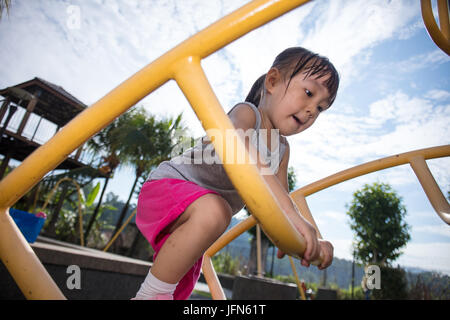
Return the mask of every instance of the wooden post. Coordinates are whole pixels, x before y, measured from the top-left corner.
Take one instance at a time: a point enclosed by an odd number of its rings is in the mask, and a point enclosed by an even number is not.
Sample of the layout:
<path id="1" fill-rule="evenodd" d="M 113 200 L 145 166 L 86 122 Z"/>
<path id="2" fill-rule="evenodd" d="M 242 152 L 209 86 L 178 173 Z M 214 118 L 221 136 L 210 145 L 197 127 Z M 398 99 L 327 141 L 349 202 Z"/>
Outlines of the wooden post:
<path id="1" fill-rule="evenodd" d="M 83 150 L 84 144 L 83 145 L 79 147 L 74 157 L 75 160 L 78 160 Z"/>
<path id="2" fill-rule="evenodd" d="M 7 97 L 3 103 L 1 108 L 0 111 L 0 124 L 2 120 L 8 109 L 10 102 L 11 102 L 9 97 Z"/>
<path id="3" fill-rule="evenodd" d="M 31 99 L 27 106 L 26 112 L 21 122 L 17 131 L 18 136 L 19 135 L 22 135 L 22 133 L 28 120 L 36 105 L 38 100 L 36 99 L 38 98 L 34 98 L 32 99 Z"/>
<path id="4" fill-rule="evenodd" d="M 0 167 L 0 180 L 2 179 L 5 173 L 8 166 L 9 162 L 11 158 L 11 154 L 8 152 L 3 159 L 3 160 Z"/>
<path id="5" fill-rule="evenodd" d="M 6 119 L 3 125 L 0 129 L 0 142 L 2 141 L 4 132 L 5 132 L 8 125 L 15 112 L 17 111 L 17 106 L 11 104 L 9 108 L 9 111 Z"/>

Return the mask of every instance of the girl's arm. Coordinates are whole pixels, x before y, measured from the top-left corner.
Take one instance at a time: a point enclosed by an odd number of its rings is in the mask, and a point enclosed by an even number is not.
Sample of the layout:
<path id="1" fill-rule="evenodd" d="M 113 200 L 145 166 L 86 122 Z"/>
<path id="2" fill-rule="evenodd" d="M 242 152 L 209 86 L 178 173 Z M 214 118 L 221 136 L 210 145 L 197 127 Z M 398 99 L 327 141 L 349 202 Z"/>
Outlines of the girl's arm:
<path id="1" fill-rule="evenodd" d="M 281 183 L 276 175 L 261 175 L 266 182 L 277 199 L 281 207 L 299 231 L 304 236 L 306 243 L 306 250 L 301 264 L 309 267 L 309 262 L 318 259 L 320 252 L 320 247 L 314 227 L 301 216 L 297 208 L 291 199 L 288 193 L 287 182 L 287 168 L 289 153 L 282 160 L 280 165 L 279 172 L 280 177 L 285 175 Z M 241 129 L 245 132 L 246 130 L 254 128 L 256 121 L 256 117 L 251 107 L 245 104 L 242 104 L 235 107 L 229 115 L 232 122 L 236 129 Z M 258 169 L 270 167 L 261 162 L 257 149 L 245 138 L 245 145 L 247 150 L 257 162 Z M 286 150 L 287 154 L 290 151 Z"/>
<path id="2" fill-rule="evenodd" d="M 286 139 L 286 150 L 280 163 L 278 171 L 275 175 L 285 190 L 289 193 L 288 174 L 288 168 L 290 153 L 290 148 L 288 143 Z M 318 268 L 322 270 L 328 267 L 332 263 L 333 257 L 333 253 L 334 249 L 332 245 L 329 241 L 322 240 L 319 231 L 315 229 L 317 233 L 319 239 L 320 251 L 321 249 L 322 264 Z M 284 255 L 284 253 L 278 249 L 277 257 L 282 258 Z M 292 201 L 294 206 L 299 213 L 298 207 L 297 209 L 295 202 Z M 308 263 L 302 261 L 302 265 L 308 266 Z M 316 228 L 314 225 L 314 221 L 310 223 Z M 302 217 L 309 221 L 312 221 L 307 218 Z M 311 215 L 309 218 L 313 219 Z"/>

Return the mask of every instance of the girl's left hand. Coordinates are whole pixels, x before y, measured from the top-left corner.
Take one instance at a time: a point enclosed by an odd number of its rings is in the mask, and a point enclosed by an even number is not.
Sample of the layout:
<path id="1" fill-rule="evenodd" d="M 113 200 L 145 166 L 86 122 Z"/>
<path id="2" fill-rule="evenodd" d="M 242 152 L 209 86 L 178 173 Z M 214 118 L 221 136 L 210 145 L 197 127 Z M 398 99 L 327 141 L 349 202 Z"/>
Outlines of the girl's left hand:
<path id="1" fill-rule="evenodd" d="M 333 258 L 334 248 L 332 244 L 328 241 L 319 239 L 320 250 L 321 252 L 321 256 L 323 259 L 321 265 L 317 266 L 319 270 L 322 270 L 330 266 L 332 262 Z M 277 258 L 282 259 L 285 255 L 286 254 L 279 249 L 278 249 L 277 254 Z"/>
<path id="2" fill-rule="evenodd" d="M 319 270 L 322 270 L 330 266 L 332 262 L 333 258 L 334 248 L 332 244 L 328 241 L 319 239 L 320 250 L 321 252 L 321 257 L 323 258 L 322 262 L 318 267 Z"/>

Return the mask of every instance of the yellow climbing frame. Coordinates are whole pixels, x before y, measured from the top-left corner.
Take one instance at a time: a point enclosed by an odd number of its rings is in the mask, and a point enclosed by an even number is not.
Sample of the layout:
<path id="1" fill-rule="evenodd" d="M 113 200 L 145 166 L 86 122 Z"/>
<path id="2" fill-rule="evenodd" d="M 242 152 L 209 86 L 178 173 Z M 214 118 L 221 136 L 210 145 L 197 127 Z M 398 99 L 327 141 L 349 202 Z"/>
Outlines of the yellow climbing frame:
<path id="1" fill-rule="evenodd" d="M 309 1 L 307 0 L 254 0 L 191 37 L 145 67 L 80 114 L 69 123 L 50 140 L 34 152 L 0 182 L 0 257 L 26 298 L 31 299 L 66 299 L 20 232 L 7 211 L 49 172 L 55 168 L 75 150 L 90 138 L 150 93 L 171 79 L 175 80 L 187 98 L 206 131 L 213 128 L 220 131 L 225 140 L 227 129 L 234 129 L 213 91 L 200 65 L 201 60 L 254 29 Z M 255 215 L 272 241 L 286 253 L 299 257 L 304 251 L 304 240 L 285 216 L 274 196 L 259 173 L 255 164 L 245 164 L 232 167 L 225 163 L 224 167 L 246 204 Z M 227 142 L 216 138 L 213 143 L 222 162 L 226 153 Z M 245 145 L 239 140 L 236 152 L 245 154 Z"/>
<path id="2" fill-rule="evenodd" d="M 305 241 L 286 216 L 254 164 L 229 165 L 223 160 L 227 152 L 226 147 L 233 145 L 225 140 L 231 136 L 224 133 L 234 128 L 215 95 L 200 65 L 201 60 L 254 29 L 309 1 L 310 0 L 255 0 L 230 14 L 190 38 L 145 67 L 80 114 L 69 123 L 50 140 L 33 153 L 0 182 L 0 257 L 21 290 L 27 299 L 66 299 L 43 266 L 9 215 L 9 209 L 50 171 L 55 168 L 86 141 L 146 96 L 171 79 L 175 80 L 187 98 L 206 131 L 213 129 L 222 133 L 223 139 L 210 137 L 228 175 L 253 215 L 224 235 L 206 252 L 203 268 L 204 273 L 214 298 L 224 299 L 223 291 L 211 264 L 211 256 L 237 235 L 259 222 L 265 232 L 276 246 L 288 255 L 300 258 L 305 249 Z M 450 155 L 449 145 L 431 151 L 431 156 L 427 152 L 419 151 L 410 163 L 425 186 L 427 194 L 435 203 L 444 220 L 448 221 L 448 203 L 441 200 L 443 196 L 426 167 L 425 159 Z M 345 179 L 355 173 L 350 173 L 342 173 L 291 193 L 291 197 L 304 217 L 316 227 L 304 197 Z M 238 139 L 236 153 L 245 154 L 246 150 L 243 142 Z M 369 170 L 365 167 L 359 170 Z"/>
<path id="3" fill-rule="evenodd" d="M 439 22 L 440 28 L 437 24 L 433 12 L 432 7 L 431 0 L 421 0 L 421 7 L 422 17 L 427 30 L 430 36 L 437 46 L 449 55 L 450 55 L 450 30 L 449 11 L 448 0 L 438 0 L 437 2 Z"/>
<path id="4" fill-rule="evenodd" d="M 312 216 L 306 201 L 306 197 L 310 195 L 345 181 L 373 172 L 409 163 L 417 177 L 431 204 L 439 216 L 445 223 L 450 224 L 450 206 L 445 197 L 442 193 L 427 165 L 425 160 L 450 156 L 450 145 L 435 147 L 417 150 L 384 158 L 365 163 L 337 173 L 312 183 L 290 193 L 291 198 L 298 207 L 300 211 L 306 218 Z M 233 240 L 258 223 L 253 216 L 251 216 L 235 226 L 217 240 L 205 253 L 203 263 L 203 272 L 211 293 L 213 299 L 222 300 L 226 299 L 225 295 L 212 265 L 211 258 Z M 299 282 L 295 269 L 293 267 L 293 272 L 298 284 Z"/>

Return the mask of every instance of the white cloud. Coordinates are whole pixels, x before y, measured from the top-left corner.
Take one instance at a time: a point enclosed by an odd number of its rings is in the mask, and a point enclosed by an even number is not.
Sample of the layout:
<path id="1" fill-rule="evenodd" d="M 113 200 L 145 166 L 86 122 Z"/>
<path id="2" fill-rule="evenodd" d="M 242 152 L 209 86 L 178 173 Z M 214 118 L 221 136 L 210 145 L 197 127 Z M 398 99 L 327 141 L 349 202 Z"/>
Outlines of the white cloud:
<path id="1" fill-rule="evenodd" d="M 443 63 L 447 63 L 450 59 L 442 50 L 438 49 L 429 52 L 423 53 L 412 56 L 402 61 L 384 65 L 384 70 L 395 70 L 404 73 L 410 73 L 418 71 L 422 69 L 429 68 L 436 68 Z"/>
<path id="2" fill-rule="evenodd" d="M 334 248 L 334 257 L 336 257 L 342 259 L 352 260 L 353 259 L 352 252 L 352 240 L 350 239 L 333 239 L 331 242 Z"/>
<path id="3" fill-rule="evenodd" d="M 448 126 L 450 122 L 450 106 L 436 105 L 434 101 L 421 97 L 411 97 L 403 92 L 399 91 L 372 103 L 369 107 L 370 116 L 359 116 L 336 113 L 323 113 L 315 125 L 300 135 L 290 138 L 292 165 L 300 170 L 302 185 L 365 162 L 417 149 L 449 144 L 450 130 Z M 405 185 L 418 182 L 410 167 L 406 165 L 398 168 L 386 170 L 372 175 L 370 179 L 376 176 L 395 185 Z M 445 158 L 429 162 L 430 167 L 440 185 L 445 187 L 450 180 L 448 169 L 449 160 Z M 356 182 L 339 185 L 340 190 L 348 190 L 354 186 Z M 368 178 L 360 178 L 358 182 L 368 180 Z"/>
<path id="4" fill-rule="evenodd" d="M 438 235 L 448 237 L 450 237 L 450 228 L 444 223 L 437 225 L 429 225 L 417 226 L 413 228 L 413 232 L 429 233 L 430 235 L 434 236 Z"/>
<path id="5" fill-rule="evenodd" d="M 445 90 L 430 90 L 425 96 L 426 98 L 434 100 L 445 100 L 450 99 L 450 92 Z"/>
<path id="6" fill-rule="evenodd" d="M 341 224 L 347 223 L 348 219 L 348 216 L 344 213 L 346 212 L 336 211 L 323 211 L 325 212 L 320 212 L 320 215 L 317 216 L 319 216 L 321 220 L 325 219 L 329 222 L 327 223 L 343 223 Z"/>
<path id="7" fill-rule="evenodd" d="M 418 15 L 418 8 L 409 1 L 393 1 L 389 2 L 371 1 L 336 1 L 324 2 L 316 9 L 322 11 L 315 22 L 314 28 L 308 30 L 305 40 L 302 44 L 313 49 L 318 52 L 330 57 L 340 71 L 343 80 L 342 87 L 346 87 L 350 80 L 358 75 L 358 65 L 364 65 L 368 63 L 370 55 L 369 49 L 381 41 L 392 37 L 412 19 Z"/>
<path id="8" fill-rule="evenodd" d="M 404 253 L 397 261 L 401 266 L 418 267 L 442 272 L 450 275 L 450 243 L 444 242 L 434 242 L 432 243 L 409 243 L 403 251 Z"/>

